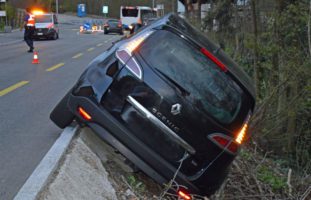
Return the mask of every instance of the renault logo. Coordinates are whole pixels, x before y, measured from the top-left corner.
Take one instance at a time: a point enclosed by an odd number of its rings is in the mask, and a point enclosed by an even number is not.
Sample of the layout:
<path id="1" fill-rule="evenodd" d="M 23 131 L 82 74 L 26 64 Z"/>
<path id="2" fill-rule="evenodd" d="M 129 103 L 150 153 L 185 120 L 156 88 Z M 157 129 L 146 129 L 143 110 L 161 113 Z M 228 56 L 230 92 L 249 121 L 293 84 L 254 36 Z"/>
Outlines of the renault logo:
<path id="1" fill-rule="evenodd" d="M 177 103 L 178 104 L 174 104 L 171 108 L 171 112 L 173 115 L 177 115 L 180 114 L 182 106 L 181 105 Z"/>

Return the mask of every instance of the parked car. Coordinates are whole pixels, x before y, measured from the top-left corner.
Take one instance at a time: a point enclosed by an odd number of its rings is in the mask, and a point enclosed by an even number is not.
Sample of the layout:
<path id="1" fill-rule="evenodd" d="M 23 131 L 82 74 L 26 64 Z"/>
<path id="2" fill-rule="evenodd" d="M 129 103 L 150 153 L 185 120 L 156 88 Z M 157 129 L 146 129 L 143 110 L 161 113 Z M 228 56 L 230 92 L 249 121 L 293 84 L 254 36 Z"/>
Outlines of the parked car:
<path id="1" fill-rule="evenodd" d="M 123 35 L 123 31 L 122 24 L 120 20 L 113 19 L 109 19 L 109 21 L 108 19 L 104 25 L 104 34 L 113 33 L 117 33 L 121 35 Z"/>
<path id="2" fill-rule="evenodd" d="M 217 46 L 183 19 L 173 14 L 169 14 L 142 29 L 131 37 L 120 40 L 95 59 L 81 76 L 78 81 L 53 110 L 50 117 L 59 127 L 64 128 L 74 120 L 93 129 L 102 139 L 114 147 L 145 173 L 161 184 L 167 183 L 176 176 L 173 182 L 177 193 L 182 196 L 194 194 L 205 195 L 211 195 L 220 187 L 228 173 L 229 166 L 236 156 L 243 141 L 248 137 L 247 127 L 255 105 L 255 97 L 253 84 L 247 74 L 240 68 Z"/>
<path id="3" fill-rule="evenodd" d="M 36 21 L 35 25 L 35 29 L 34 38 L 39 39 L 39 38 L 46 39 L 51 39 L 55 40 L 59 38 L 59 32 L 58 21 L 56 15 L 53 13 L 41 13 L 35 15 L 35 21 Z"/>

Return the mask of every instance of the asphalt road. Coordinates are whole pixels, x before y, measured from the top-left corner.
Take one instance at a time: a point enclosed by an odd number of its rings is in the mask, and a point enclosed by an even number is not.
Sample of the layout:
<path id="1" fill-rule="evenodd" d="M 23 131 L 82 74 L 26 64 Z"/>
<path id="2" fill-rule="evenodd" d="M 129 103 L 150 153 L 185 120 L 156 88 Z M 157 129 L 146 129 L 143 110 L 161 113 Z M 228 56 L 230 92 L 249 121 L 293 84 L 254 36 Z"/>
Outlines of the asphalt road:
<path id="1" fill-rule="evenodd" d="M 50 121 L 49 116 L 50 112 L 56 104 L 73 85 L 90 61 L 110 46 L 113 41 L 121 37 L 117 35 L 91 34 L 77 34 L 79 26 L 79 18 L 75 19 L 71 18 L 60 20 L 64 23 L 60 23 L 60 39 L 55 41 L 44 40 L 42 41 L 35 41 L 35 47 L 38 51 L 40 64 L 32 64 L 33 54 L 25 52 L 29 49 L 24 42 L 19 42 L 5 46 L 0 46 L 0 199 L 12 199 L 16 194 L 58 137 L 62 130 L 57 127 Z"/>

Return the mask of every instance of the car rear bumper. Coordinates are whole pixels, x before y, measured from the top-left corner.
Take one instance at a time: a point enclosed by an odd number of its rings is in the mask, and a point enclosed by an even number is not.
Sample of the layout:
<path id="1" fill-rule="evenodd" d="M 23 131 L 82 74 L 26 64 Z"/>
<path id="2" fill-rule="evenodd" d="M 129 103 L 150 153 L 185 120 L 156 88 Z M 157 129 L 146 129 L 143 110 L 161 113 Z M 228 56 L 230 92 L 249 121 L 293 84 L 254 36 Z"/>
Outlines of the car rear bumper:
<path id="1" fill-rule="evenodd" d="M 107 32 L 114 33 L 122 33 L 123 32 L 122 28 L 108 28 L 110 29 L 105 28 L 106 33 Z"/>

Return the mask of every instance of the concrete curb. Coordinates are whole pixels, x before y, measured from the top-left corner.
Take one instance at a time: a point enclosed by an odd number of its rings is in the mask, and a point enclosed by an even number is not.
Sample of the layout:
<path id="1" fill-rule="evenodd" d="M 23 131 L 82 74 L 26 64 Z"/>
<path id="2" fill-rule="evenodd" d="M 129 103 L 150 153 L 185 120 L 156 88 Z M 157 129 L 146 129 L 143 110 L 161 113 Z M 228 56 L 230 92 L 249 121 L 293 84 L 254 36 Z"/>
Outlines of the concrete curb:
<path id="1" fill-rule="evenodd" d="M 71 142 L 73 138 L 79 130 L 78 126 L 73 127 L 69 127 L 65 128 L 65 129 L 45 156 L 41 161 L 29 178 L 28 178 L 26 182 L 22 187 L 14 198 L 14 200 L 35 200 L 39 194 L 46 185 L 49 179 L 53 173 L 57 168 L 62 157 L 65 153 Z"/>

